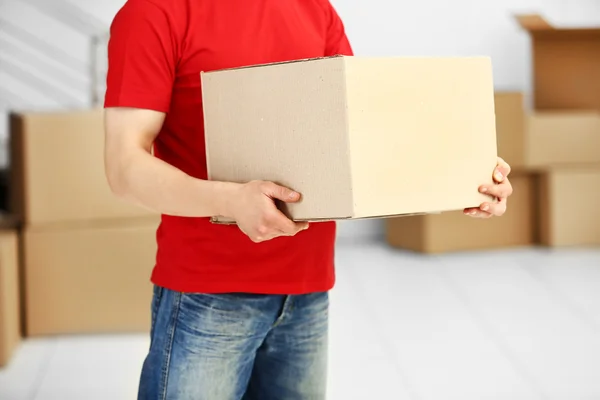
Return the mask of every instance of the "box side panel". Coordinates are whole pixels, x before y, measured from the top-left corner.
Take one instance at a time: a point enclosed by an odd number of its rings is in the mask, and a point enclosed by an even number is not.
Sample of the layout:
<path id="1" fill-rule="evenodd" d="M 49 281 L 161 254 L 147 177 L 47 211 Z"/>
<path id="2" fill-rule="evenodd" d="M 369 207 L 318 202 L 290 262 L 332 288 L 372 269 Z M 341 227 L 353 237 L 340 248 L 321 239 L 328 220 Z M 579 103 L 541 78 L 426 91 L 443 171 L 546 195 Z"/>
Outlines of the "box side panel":
<path id="1" fill-rule="evenodd" d="M 498 155 L 502 157 L 506 162 L 510 164 L 513 170 L 521 169 L 525 167 L 525 118 L 524 97 L 522 92 L 496 92 L 495 97 L 495 109 Z"/>
<path id="2" fill-rule="evenodd" d="M 430 223 L 427 240 L 429 241 L 431 251 L 439 253 L 444 252 L 494 249 L 533 245 L 535 240 L 535 209 L 534 205 L 535 193 L 535 176 L 528 174 L 510 174 L 514 192 L 510 199 L 508 208 L 505 214 L 500 218 L 480 219 L 466 217 L 461 211 L 457 211 L 427 216 Z"/>
<path id="3" fill-rule="evenodd" d="M 14 186 L 20 189 L 15 195 L 15 203 L 21 201 L 24 205 L 14 204 L 15 211 L 25 210 L 24 222 L 29 225 L 39 225 L 153 215 L 150 211 L 130 204 L 119 199 L 111 192 L 105 173 L 104 164 L 104 126 L 102 110 L 85 110 L 87 111 L 52 113 L 34 113 L 20 115 L 19 131 L 13 130 L 12 135 L 16 142 L 11 155 L 19 167 L 19 173 L 15 175 Z"/>
<path id="4" fill-rule="evenodd" d="M 527 117 L 526 146 L 527 150 L 526 155 L 528 167 L 546 167 L 565 164 L 600 163 L 600 117 L 600 113 L 594 111 L 590 112 L 578 111 L 553 111 L 551 112 L 537 112 Z"/>
<path id="5" fill-rule="evenodd" d="M 291 188 L 302 193 L 302 202 L 282 208 L 286 214 L 297 220 L 333 219 L 352 217 L 352 190 L 349 164 L 343 58 L 332 58 L 203 74 L 203 91 L 207 153 L 210 180 L 245 182 L 256 180 L 268 180 Z"/>
<path id="6" fill-rule="evenodd" d="M 455 210 L 478 205 L 489 198 L 478 193 L 480 184 L 492 183 L 492 173 L 497 161 L 496 134 L 494 108 L 494 94 L 491 64 L 488 58 L 403 58 L 371 59 L 347 59 L 349 123 L 353 184 L 355 192 L 356 216 L 387 215 Z"/>
<path id="7" fill-rule="evenodd" d="M 460 211 L 447 212 L 436 215 L 429 215 L 405 218 L 388 218 L 387 233 L 388 241 L 392 246 L 427 253 L 440 253 L 501 248 L 517 246 L 527 246 L 534 243 L 535 220 L 534 215 L 535 176 L 528 174 L 516 174 L 511 180 L 515 192 L 511 198 L 511 204 L 503 218 L 494 218 L 486 220 L 470 218 L 466 216 Z"/>
<path id="8" fill-rule="evenodd" d="M 16 347 L 20 341 L 21 335 L 21 313 L 19 272 L 19 265 L 17 233 L 14 231 L 1 231 L 0 234 L 0 367 L 8 364 Z"/>
<path id="9" fill-rule="evenodd" d="M 594 35 L 568 35 L 559 33 L 535 37 L 533 43 L 533 54 L 534 104 L 536 109 L 541 110 L 572 109 L 591 109 L 600 110 L 600 30 Z"/>
<path id="10" fill-rule="evenodd" d="M 158 217 L 142 222 L 122 221 L 118 224 L 86 227 L 82 228 L 64 227 L 44 230 L 26 229 L 24 235 L 26 298 L 26 331 L 28 336 L 89 333 L 146 332 L 149 328 L 150 319 L 147 309 L 152 293 L 152 287 L 148 280 L 155 262 L 156 252 L 155 234 L 158 221 Z"/>
<path id="11" fill-rule="evenodd" d="M 419 252 L 428 252 L 428 246 L 426 230 L 427 216 L 421 215 L 410 216 L 386 218 L 385 223 L 385 235 L 387 243 L 392 247 Z"/>
<path id="12" fill-rule="evenodd" d="M 546 178 L 549 185 L 545 186 L 546 191 L 540 194 L 540 202 L 547 201 L 545 217 L 547 221 L 543 227 L 542 235 L 544 244 L 552 246 L 575 246 L 600 245 L 600 210 L 597 206 L 600 202 L 600 167 L 589 167 L 578 169 L 555 169 L 548 172 Z"/>

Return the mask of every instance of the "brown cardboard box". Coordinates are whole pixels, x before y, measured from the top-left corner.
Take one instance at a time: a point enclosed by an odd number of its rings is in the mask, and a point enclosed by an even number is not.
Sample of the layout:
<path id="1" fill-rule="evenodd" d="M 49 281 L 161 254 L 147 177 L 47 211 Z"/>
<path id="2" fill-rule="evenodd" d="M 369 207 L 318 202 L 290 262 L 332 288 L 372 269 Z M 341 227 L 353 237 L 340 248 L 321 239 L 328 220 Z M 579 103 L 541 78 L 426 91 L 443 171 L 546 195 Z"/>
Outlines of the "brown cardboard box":
<path id="1" fill-rule="evenodd" d="M 210 179 L 243 182 L 257 179 L 274 181 L 303 193 L 303 200 L 285 210 L 294 220 L 310 220 L 363 218 L 454 210 L 479 204 L 487 198 L 477 193 L 477 186 L 490 181 L 491 172 L 497 163 L 492 68 L 489 58 L 386 58 L 333 57 L 202 73 L 207 152 Z"/>
<path id="2" fill-rule="evenodd" d="M 2 229 L 0 232 L 0 367 L 5 366 L 10 360 L 21 339 L 21 317 L 19 277 L 18 236 L 16 231 Z"/>
<path id="3" fill-rule="evenodd" d="M 11 208 L 26 225 L 33 226 L 70 222 L 125 218 L 151 215 L 149 211 L 129 204 L 116 198 L 110 190 L 105 176 L 103 155 L 104 149 L 103 110 L 86 110 L 61 113 L 33 113 L 13 114 L 10 119 L 11 129 Z"/>
<path id="4" fill-rule="evenodd" d="M 536 112 L 526 118 L 526 165 L 531 168 L 540 168 L 572 164 L 600 163 L 600 112 L 590 111 L 553 111 L 549 112 Z"/>
<path id="5" fill-rule="evenodd" d="M 587 167 L 552 169 L 541 176 L 538 206 L 540 211 L 540 233 L 541 243 L 548 246 L 584 246 L 589 245 L 596 246 L 600 245 L 600 166 L 591 166 Z"/>
<path id="6" fill-rule="evenodd" d="M 156 247 L 155 234 L 158 222 L 155 218 L 139 220 L 122 220 L 118 223 L 102 224 L 97 223 L 87 226 L 44 229 L 26 229 L 24 233 L 24 269 L 26 293 L 26 334 L 30 336 L 60 334 L 118 332 L 141 332 L 149 330 L 150 314 L 151 286 L 149 279 L 155 260 Z"/>
<path id="7" fill-rule="evenodd" d="M 514 170 L 524 170 L 539 169 L 560 165 L 595 163 L 600 163 L 600 126 L 600 112 L 580 110 L 542 111 L 527 113 L 524 107 L 522 94 L 518 92 L 497 92 L 495 97 L 498 149 L 499 155 L 507 161 Z"/>
<path id="8" fill-rule="evenodd" d="M 538 110 L 575 109 L 591 109 L 600 111 L 600 27 L 584 29 L 578 28 L 558 28 L 553 26 L 538 15 L 521 15 L 516 17 L 520 25 L 529 32 L 532 39 L 533 53 L 534 106 Z"/>
<path id="9" fill-rule="evenodd" d="M 536 177 L 528 174 L 510 175 L 514 193 L 509 202 L 509 206 L 505 215 L 499 218 L 484 219 L 475 219 L 465 216 L 461 211 L 441 214 L 392 218 L 386 220 L 386 233 L 387 241 L 391 246 L 425 253 L 439 253 L 459 251 L 490 249 L 532 245 L 535 240 L 535 228 L 534 201 Z"/>
<path id="10" fill-rule="evenodd" d="M 525 110 L 523 93 L 519 92 L 507 92 L 495 92 L 495 99 L 496 129 L 497 134 L 498 154 L 501 157 L 515 169 L 521 169 L 526 167 L 525 140 Z"/>

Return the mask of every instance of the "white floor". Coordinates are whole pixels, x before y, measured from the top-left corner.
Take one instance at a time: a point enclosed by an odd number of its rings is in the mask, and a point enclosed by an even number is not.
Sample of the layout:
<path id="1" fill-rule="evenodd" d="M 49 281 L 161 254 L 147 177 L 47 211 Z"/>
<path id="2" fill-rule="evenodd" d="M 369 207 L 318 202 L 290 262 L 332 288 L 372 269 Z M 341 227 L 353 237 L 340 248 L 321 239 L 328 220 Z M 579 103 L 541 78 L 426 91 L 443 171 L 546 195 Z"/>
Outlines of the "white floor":
<path id="1" fill-rule="evenodd" d="M 347 243 L 338 249 L 338 284 L 332 295 L 330 385 L 330 399 L 335 400 L 454 400 L 521 399 L 584 400 L 600 399 L 600 249 L 554 251 L 530 249 L 435 256 L 423 256 L 390 250 L 382 244 Z M 0 400 L 134 400 L 140 366 L 148 344 L 146 336 L 134 336 L 58 338 L 26 341 L 10 367 L 0 371 Z"/>

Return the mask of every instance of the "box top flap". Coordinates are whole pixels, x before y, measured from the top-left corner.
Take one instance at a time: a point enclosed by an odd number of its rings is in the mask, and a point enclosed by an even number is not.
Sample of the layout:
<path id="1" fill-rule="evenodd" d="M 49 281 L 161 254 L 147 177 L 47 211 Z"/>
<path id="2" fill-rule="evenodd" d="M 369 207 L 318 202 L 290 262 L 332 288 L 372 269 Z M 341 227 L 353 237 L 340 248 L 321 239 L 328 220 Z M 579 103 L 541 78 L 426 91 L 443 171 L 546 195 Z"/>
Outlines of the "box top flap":
<path id="1" fill-rule="evenodd" d="M 288 64 L 304 62 L 314 61 L 337 58 L 348 57 L 343 55 L 335 55 L 333 56 L 319 57 L 300 59 L 284 61 L 268 63 L 250 65 L 235 67 L 219 69 L 210 71 L 201 71 L 201 75 L 221 72 L 226 71 L 247 69 L 259 67 L 272 66 L 284 64 Z"/>
<path id="2" fill-rule="evenodd" d="M 555 30 L 556 28 L 554 27 L 541 16 L 536 14 L 527 14 L 525 15 L 516 15 L 515 17 L 520 26 L 524 29 L 531 32 L 534 31 L 542 31 Z"/>
<path id="3" fill-rule="evenodd" d="M 558 27 L 553 25 L 542 16 L 538 14 L 522 14 L 514 16 L 522 28 L 532 34 L 553 32 L 560 34 L 600 34 L 600 26 L 594 27 Z"/>

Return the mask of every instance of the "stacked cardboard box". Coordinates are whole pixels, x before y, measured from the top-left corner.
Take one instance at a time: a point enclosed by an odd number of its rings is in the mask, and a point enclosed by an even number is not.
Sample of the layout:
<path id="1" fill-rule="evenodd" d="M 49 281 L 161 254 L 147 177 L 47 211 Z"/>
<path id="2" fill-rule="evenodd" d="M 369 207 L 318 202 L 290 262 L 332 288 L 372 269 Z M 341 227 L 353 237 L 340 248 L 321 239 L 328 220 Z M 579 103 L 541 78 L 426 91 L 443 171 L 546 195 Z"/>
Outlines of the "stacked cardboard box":
<path id="1" fill-rule="evenodd" d="M 517 17 L 522 27 L 528 31 L 532 38 L 534 71 L 533 110 L 527 111 L 522 92 L 496 92 L 495 100 L 498 152 L 513 168 L 511 179 L 514 189 L 505 217 L 483 221 L 467 219 L 458 213 L 389 219 L 387 223 L 387 240 L 392 246 L 430 253 L 529 245 L 539 243 L 550 246 L 583 245 L 600 245 L 600 210 L 595 205 L 600 197 L 600 75 L 600 29 L 556 29 L 537 15 Z"/>
<path id="2" fill-rule="evenodd" d="M 19 275 L 19 264 L 18 235 L 16 229 L 16 225 L 13 220 L 4 216 L 0 216 L 0 367 L 5 366 L 10 360 L 20 341 L 21 335 L 21 305 Z"/>
<path id="3" fill-rule="evenodd" d="M 557 29 L 536 14 L 517 17 L 518 22 L 531 36 L 533 58 L 533 113 L 527 116 L 526 127 L 527 140 L 526 147 L 530 157 L 524 167 L 541 172 L 537 203 L 539 214 L 541 243 L 549 246 L 600 245 L 600 211 L 597 206 L 600 195 L 600 94 L 600 28 Z"/>
<path id="4" fill-rule="evenodd" d="M 149 305 L 151 294 L 149 275 L 155 259 L 155 232 L 159 219 L 157 215 L 119 200 L 112 194 L 106 181 L 103 164 L 104 135 L 102 110 L 88 110 L 66 113 L 24 113 L 11 115 L 11 209 L 22 222 L 22 259 L 24 299 L 25 333 L 30 336 L 51 334 L 144 331 L 149 327 Z"/>

